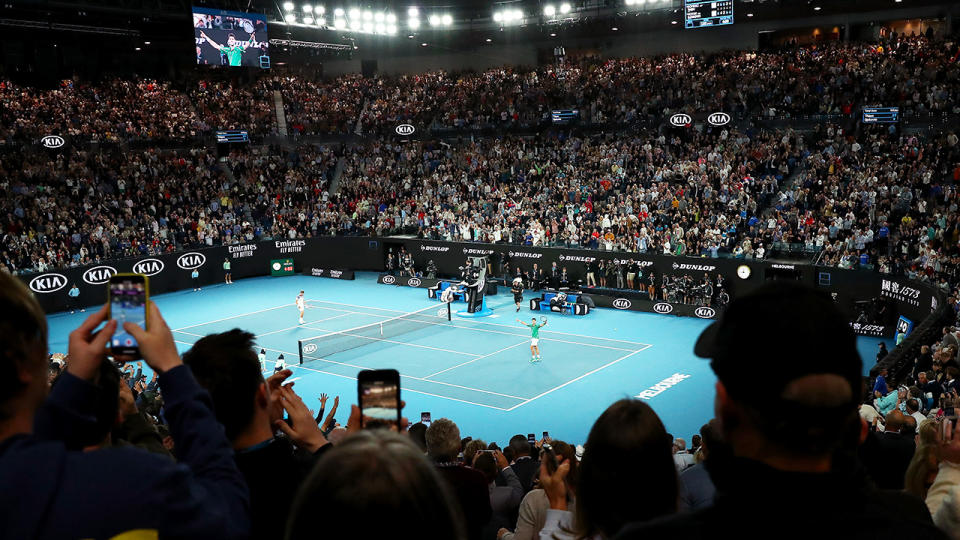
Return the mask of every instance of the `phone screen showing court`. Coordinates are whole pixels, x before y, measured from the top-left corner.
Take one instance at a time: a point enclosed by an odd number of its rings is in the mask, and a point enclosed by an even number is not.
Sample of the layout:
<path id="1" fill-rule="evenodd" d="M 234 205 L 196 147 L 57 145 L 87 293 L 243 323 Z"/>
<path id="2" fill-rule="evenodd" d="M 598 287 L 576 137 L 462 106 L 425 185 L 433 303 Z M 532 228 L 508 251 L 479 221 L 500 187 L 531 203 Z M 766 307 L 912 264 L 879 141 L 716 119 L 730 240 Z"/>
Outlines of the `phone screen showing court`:
<path id="1" fill-rule="evenodd" d="M 398 414 L 399 388 L 395 381 L 381 380 L 368 380 L 361 383 L 361 405 L 364 427 L 388 427 L 397 424 Z"/>
<path id="2" fill-rule="evenodd" d="M 145 322 L 146 284 L 142 281 L 132 280 L 111 281 L 110 286 L 111 305 L 110 309 L 111 317 L 117 321 L 117 329 L 112 340 L 112 346 L 116 349 L 137 348 L 138 345 L 133 335 L 124 330 L 123 326 L 124 322 L 130 322 L 145 328 Z"/>

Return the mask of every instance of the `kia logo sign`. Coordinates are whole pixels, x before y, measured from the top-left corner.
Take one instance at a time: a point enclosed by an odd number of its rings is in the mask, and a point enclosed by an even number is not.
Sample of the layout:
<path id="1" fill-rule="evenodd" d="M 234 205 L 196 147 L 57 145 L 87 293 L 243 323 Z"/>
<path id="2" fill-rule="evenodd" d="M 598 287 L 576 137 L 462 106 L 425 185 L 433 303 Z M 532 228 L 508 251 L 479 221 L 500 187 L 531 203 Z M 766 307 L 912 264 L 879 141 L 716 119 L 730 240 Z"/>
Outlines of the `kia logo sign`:
<path id="1" fill-rule="evenodd" d="M 408 286 L 413 287 L 419 287 L 422 281 L 418 278 L 410 278 L 407 283 Z"/>
<path id="2" fill-rule="evenodd" d="M 178 258 L 177 263 L 178 267 L 186 270 L 190 270 L 198 268 L 204 265 L 206 261 L 206 257 L 202 253 L 194 252 L 183 254 Z"/>
<path id="3" fill-rule="evenodd" d="M 707 120 L 711 125 L 718 126 L 723 126 L 729 123 L 731 119 L 730 115 L 726 113 L 722 112 L 716 112 L 709 115 Z"/>
<path id="4" fill-rule="evenodd" d="M 415 127 L 409 124 L 402 124 L 395 127 L 395 132 L 399 135 L 403 136 L 407 136 L 412 135 L 415 131 Z"/>
<path id="5" fill-rule="evenodd" d="M 382 282 L 385 284 L 394 284 L 395 280 L 394 276 L 386 275 L 385 277 L 384 275 Z"/>
<path id="6" fill-rule="evenodd" d="M 108 282 L 111 277 L 117 273 L 116 269 L 110 266 L 98 266 L 84 271 L 82 278 L 84 282 L 93 285 L 99 285 Z"/>
<path id="7" fill-rule="evenodd" d="M 41 141 L 42 146 L 52 149 L 60 148 L 65 145 L 65 140 L 61 136 L 53 135 L 49 135 L 42 138 Z"/>
<path id="8" fill-rule="evenodd" d="M 683 127 L 688 125 L 692 123 L 692 118 L 688 114 L 679 113 L 671 116 L 669 120 L 670 124 L 676 127 Z"/>
<path id="9" fill-rule="evenodd" d="M 695 310 L 695 315 L 700 318 L 708 319 L 712 319 L 716 316 L 716 312 L 712 307 L 700 307 Z"/>
<path id="10" fill-rule="evenodd" d="M 56 273 L 50 273 L 46 274 L 43 274 L 32 279 L 29 283 L 29 288 L 36 293 L 51 293 L 64 288 L 67 284 L 67 280 L 64 275 Z"/>
<path id="11" fill-rule="evenodd" d="M 653 305 L 653 311 L 657 313 L 664 314 L 668 314 L 673 311 L 673 307 L 670 303 L 661 302 Z"/>
<path id="12" fill-rule="evenodd" d="M 612 303 L 613 307 L 621 310 L 630 308 L 632 304 L 630 300 L 625 298 L 616 298 Z"/>
<path id="13" fill-rule="evenodd" d="M 133 267 L 133 272 L 139 274 L 150 276 L 158 274 L 164 269 L 164 263 L 158 259 L 145 259 L 136 263 Z"/>
<path id="14" fill-rule="evenodd" d="M 318 346 L 316 344 L 310 343 L 312 344 L 308 344 L 304 345 L 302 349 L 304 354 L 310 354 L 314 353 L 318 350 Z"/>

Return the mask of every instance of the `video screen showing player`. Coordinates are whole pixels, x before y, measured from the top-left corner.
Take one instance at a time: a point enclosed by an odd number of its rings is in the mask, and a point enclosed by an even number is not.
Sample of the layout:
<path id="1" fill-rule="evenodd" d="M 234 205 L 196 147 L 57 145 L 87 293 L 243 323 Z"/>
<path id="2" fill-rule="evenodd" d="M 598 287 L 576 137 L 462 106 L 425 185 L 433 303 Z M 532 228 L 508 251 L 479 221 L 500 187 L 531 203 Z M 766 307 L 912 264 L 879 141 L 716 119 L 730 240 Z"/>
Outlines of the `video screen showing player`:
<path id="1" fill-rule="evenodd" d="M 193 23 L 195 35 L 197 65 L 265 67 L 269 67 L 269 44 L 266 19 L 262 14 L 225 11 L 193 7 Z"/>

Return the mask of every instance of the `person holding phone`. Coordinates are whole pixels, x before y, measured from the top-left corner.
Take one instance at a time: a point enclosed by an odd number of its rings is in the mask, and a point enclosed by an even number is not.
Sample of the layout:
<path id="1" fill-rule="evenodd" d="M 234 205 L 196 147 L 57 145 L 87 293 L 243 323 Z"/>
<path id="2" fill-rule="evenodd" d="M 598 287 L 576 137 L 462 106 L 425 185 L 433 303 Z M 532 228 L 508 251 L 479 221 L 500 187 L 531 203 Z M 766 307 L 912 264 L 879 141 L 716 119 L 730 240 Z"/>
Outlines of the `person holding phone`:
<path id="1" fill-rule="evenodd" d="M 537 323 L 537 319 L 533 317 L 530 323 L 525 323 L 516 318 L 516 320 L 521 324 L 531 329 L 531 342 L 530 347 L 532 356 L 530 362 L 533 363 L 541 361 L 541 358 L 538 344 L 539 342 L 539 330 L 547 324 L 546 318 L 541 325 Z"/>
<path id="2" fill-rule="evenodd" d="M 190 369 L 182 364 L 171 331 L 154 303 L 148 303 L 150 325 L 145 329 L 126 321 L 122 329 L 134 337 L 145 361 L 157 374 L 166 405 L 164 413 L 177 444 L 178 462 L 134 448 L 121 447 L 81 452 L 82 438 L 92 427 L 100 400 L 96 384 L 109 342 L 121 323 L 110 318 L 107 304 L 91 315 L 69 335 L 69 362 L 48 396 L 47 369 L 48 326 L 42 309 L 21 281 L 0 272 L 0 337 L 6 354 L 0 355 L 0 370 L 10 376 L 0 389 L 0 475 L 4 480 L 0 496 L 0 520 L 4 525 L 3 535 L 12 538 L 108 538 L 124 536 L 134 531 L 163 538 L 246 538 L 250 535 L 247 488 L 234 462 L 230 446 L 215 418 L 208 395 L 197 383 Z M 133 485 L 150 488 L 130 490 Z"/>

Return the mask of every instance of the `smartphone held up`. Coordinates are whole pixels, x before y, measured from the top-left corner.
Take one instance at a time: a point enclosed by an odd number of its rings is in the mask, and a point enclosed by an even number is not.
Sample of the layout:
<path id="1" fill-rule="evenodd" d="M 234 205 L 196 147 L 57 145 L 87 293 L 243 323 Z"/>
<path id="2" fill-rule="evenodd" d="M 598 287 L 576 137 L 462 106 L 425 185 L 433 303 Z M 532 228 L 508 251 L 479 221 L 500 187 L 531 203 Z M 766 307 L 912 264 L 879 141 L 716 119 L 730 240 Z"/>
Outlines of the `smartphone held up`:
<path id="1" fill-rule="evenodd" d="M 109 312 L 108 317 L 117 321 L 116 331 L 109 342 L 110 353 L 117 359 L 134 360 L 141 358 L 139 346 L 134 336 L 125 330 L 123 326 L 125 322 L 130 322 L 139 326 L 144 329 L 148 328 L 147 306 L 149 298 L 149 284 L 147 276 L 140 274 L 116 274 L 109 279 L 108 286 L 108 300 Z"/>
<path id="2" fill-rule="evenodd" d="M 400 376 L 397 370 L 389 369 L 385 370 L 363 370 L 358 375 L 358 400 L 362 421 L 362 428 L 387 428 L 399 431 L 401 422 Z"/>

